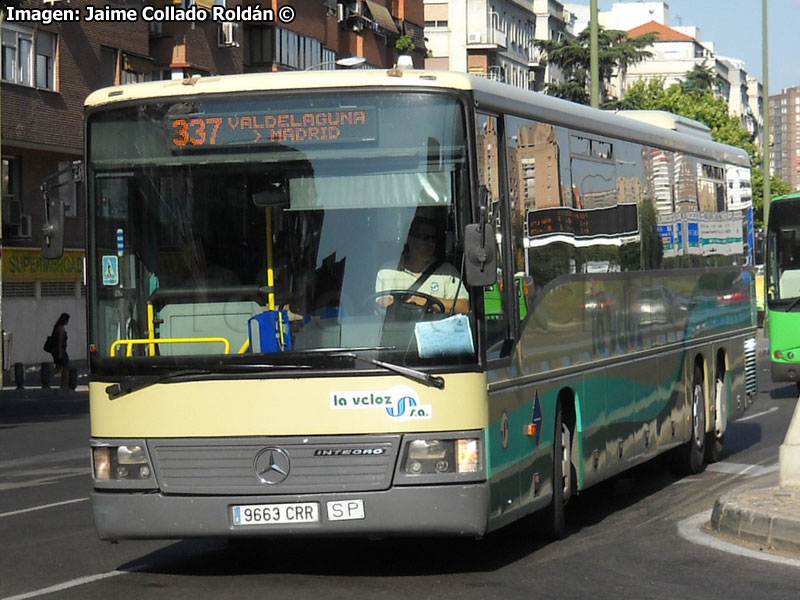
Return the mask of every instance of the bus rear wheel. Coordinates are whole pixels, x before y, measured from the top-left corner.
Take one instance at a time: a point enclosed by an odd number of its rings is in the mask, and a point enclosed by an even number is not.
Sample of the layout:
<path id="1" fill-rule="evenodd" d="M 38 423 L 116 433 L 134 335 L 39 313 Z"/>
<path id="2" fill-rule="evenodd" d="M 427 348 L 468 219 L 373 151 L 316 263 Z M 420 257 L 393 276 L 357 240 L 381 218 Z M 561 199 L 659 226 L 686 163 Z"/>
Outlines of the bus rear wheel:
<path id="1" fill-rule="evenodd" d="M 724 432 L 718 435 L 716 429 L 716 424 L 714 424 L 708 434 L 706 442 L 705 455 L 705 459 L 707 463 L 712 463 L 719 462 L 722 458 L 722 454 L 724 446 Z M 722 411 L 724 421 L 727 419 L 726 405 L 728 400 L 727 395 L 727 390 L 723 373 L 717 376 L 715 383 L 715 396 L 714 400 L 717 406 L 716 411 Z"/>
<path id="2" fill-rule="evenodd" d="M 692 427 L 690 439 L 678 449 L 676 468 L 680 473 L 690 475 L 702 472 L 704 467 L 705 450 L 707 437 L 706 432 L 706 410 L 703 372 L 700 366 L 695 366 L 691 394 Z"/>

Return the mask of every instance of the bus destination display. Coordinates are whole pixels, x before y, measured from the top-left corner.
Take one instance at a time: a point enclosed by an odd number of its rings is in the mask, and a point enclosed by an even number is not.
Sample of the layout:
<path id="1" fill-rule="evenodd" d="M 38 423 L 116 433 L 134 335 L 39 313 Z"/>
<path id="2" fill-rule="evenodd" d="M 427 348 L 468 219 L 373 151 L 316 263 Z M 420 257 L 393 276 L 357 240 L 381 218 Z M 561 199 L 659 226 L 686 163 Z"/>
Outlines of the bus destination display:
<path id="1" fill-rule="evenodd" d="M 611 239 L 637 235 L 639 230 L 637 205 L 632 203 L 594 209 L 577 209 L 566 207 L 556 207 L 527 211 L 527 231 L 533 247 L 547 241 L 536 242 L 536 238 L 547 238 L 553 236 L 566 236 L 576 242 L 587 241 L 600 238 Z"/>
<path id="2" fill-rule="evenodd" d="M 367 108 L 353 109 L 334 108 L 296 111 L 182 115 L 168 118 L 167 123 L 174 148 L 195 149 L 228 146 L 280 143 L 320 144 L 350 142 L 361 143 L 375 140 L 377 135 L 377 119 L 376 110 Z"/>

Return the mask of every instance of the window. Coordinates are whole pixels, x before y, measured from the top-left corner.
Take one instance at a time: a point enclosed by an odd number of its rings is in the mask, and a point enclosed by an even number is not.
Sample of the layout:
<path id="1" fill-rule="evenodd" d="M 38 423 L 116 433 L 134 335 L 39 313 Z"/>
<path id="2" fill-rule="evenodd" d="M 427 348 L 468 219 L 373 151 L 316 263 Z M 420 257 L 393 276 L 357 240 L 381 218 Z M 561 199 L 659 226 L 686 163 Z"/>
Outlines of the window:
<path id="1" fill-rule="evenodd" d="M 98 87 L 102 87 L 111 86 L 116 84 L 117 54 L 116 49 L 105 47 L 100 47 L 100 67 L 99 72 Z"/>
<path id="2" fill-rule="evenodd" d="M 16 237 L 17 231 L 21 218 L 21 210 L 19 194 L 19 159 L 11 157 L 2 157 L 2 223 L 5 236 L 10 237 Z"/>
<path id="3" fill-rule="evenodd" d="M 246 29 L 244 43 L 245 62 L 250 65 L 261 65 L 273 62 L 274 56 L 274 46 L 273 42 L 275 30 L 271 27 L 250 27 Z"/>
<path id="4" fill-rule="evenodd" d="M 2 80 L 29 86 L 33 86 L 33 30 L 26 27 L 8 25 L 4 23 L 2 29 Z"/>
<path id="5" fill-rule="evenodd" d="M 56 74 L 56 59 L 57 39 L 55 34 L 39 30 L 37 33 L 36 56 L 36 84 L 38 88 L 55 90 Z"/>
<path id="6" fill-rule="evenodd" d="M 150 80 L 150 76 L 151 64 L 149 60 L 127 53 L 123 54 L 122 69 L 120 75 L 120 83 L 125 84 L 136 83 Z"/>
<path id="7" fill-rule="evenodd" d="M 506 174 L 500 172 L 499 156 L 502 133 L 497 117 L 479 114 L 477 118 L 478 173 L 480 185 L 488 191 L 487 206 L 488 210 L 487 222 L 500 239 L 504 239 L 503 230 L 507 228 L 507 215 L 503 192 Z M 505 343 L 511 336 L 509 313 L 513 313 L 513 304 L 509 304 L 509 297 L 505 290 L 504 274 L 502 248 L 499 248 L 498 265 L 498 282 L 484 291 L 485 328 L 488 358 L 493 359 L 505 357 L 510 349 Z"/>

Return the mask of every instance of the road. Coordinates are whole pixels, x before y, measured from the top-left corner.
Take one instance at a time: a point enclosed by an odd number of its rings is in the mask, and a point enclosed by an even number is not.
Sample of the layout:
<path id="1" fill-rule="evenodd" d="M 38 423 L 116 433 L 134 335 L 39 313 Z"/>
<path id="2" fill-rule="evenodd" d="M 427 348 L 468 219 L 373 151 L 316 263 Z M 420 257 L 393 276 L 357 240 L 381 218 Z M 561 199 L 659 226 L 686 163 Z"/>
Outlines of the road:
<path id="1" fill-rule="evenodd" d="M 681 536 L 678 529 L 690 518 L 711 509 L 717 496 L 749 481 L 775 476 L 778 451 L 797 400 L 795 386 L 774 386 L 762 368 L 759 397 L 744 420 L 729 425 L 724 460 L 696 476 L 679 478 L 657 465 L 580 495 L 568 508 L 569 536 L 561 542 L 544 543 L 531 538 L 523 525 L 516 524 L 483 540 L 438 539 L 384 540 L 287 540 L 231 545 L 224 541 L 139 542 L 105 543 L 97 540 L 90 514 L 88 456 L 89 424 L 86 403 L 58 399 L 45 405 L 32 399 L 25 407 L 0 412 L 0 600 L 31 598 L 127 600 L 249 598 L 379 599 L 554 598 L 653 598 L 797 599 L 800 595 L 800 561 L 782 565 L 696 543 Z"/>

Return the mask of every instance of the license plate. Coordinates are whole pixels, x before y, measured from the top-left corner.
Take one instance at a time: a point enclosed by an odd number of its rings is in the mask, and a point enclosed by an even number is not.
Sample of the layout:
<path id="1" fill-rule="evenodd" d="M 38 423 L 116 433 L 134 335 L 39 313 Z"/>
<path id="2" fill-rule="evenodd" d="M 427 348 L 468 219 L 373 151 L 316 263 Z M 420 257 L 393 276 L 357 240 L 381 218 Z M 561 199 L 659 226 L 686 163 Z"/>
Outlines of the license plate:
<path id="1" fill-rule="evenodd" d="M 264 525 L 304 523 L 319 522 L 319 505 L 315 502 L 309 503 L 293 503 L 248 505 L 232 506 L 234 526 Z"/>
<path id="2" fill-rule="evenodd" d="M 327 502 L 326 506 L 327 512 L 327 517 L 329 521 L 351 520 L 365 519 L 364 503 L 362 499 L 351 499 L 349 500 L 340 500 Z"/>

